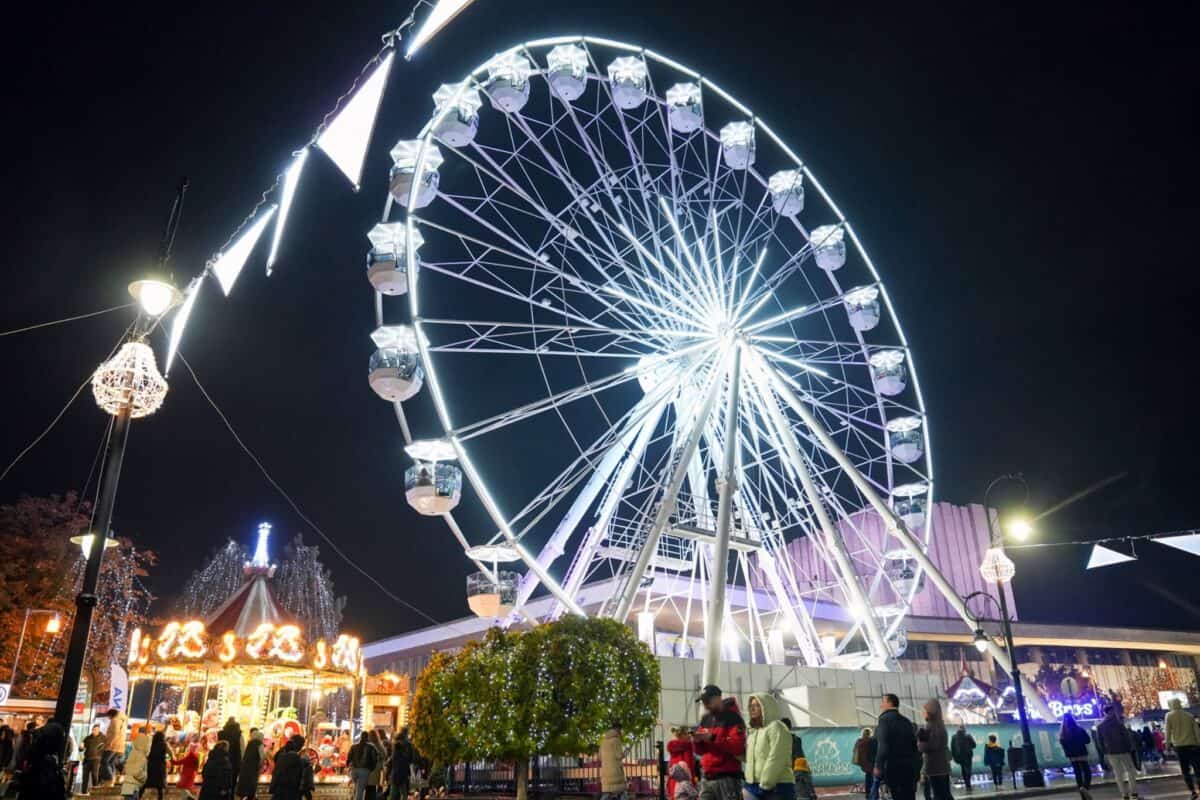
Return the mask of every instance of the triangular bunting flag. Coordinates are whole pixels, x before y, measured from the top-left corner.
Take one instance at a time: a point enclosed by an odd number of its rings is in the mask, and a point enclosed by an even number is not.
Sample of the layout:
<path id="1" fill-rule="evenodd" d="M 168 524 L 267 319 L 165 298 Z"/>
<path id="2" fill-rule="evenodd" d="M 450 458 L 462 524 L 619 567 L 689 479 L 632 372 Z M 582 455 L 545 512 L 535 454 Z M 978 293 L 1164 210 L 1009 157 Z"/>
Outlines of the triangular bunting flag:
<path id="1" fill-rule="evenodd" d="M 254 222 L 234 243 L 227 251 L 219 254 L 213 263 L 212 269 L 225 295 L 229 295 L 236 280 L 259 239 L 266 225 L 275 213 L 277 207 L 273 205 L 266 212 L 261 214 Z"/>
<path id="2" fill-rule="evenodd" d="M 317 144 L 349 179 L 358 191 L 363 163 L 371 137 L 378 109 L 394 54 L 390 51 L 382 62 L 331 122 L 317 140 Z"/>
<path id="3" fill-rule="evenodd" d="M 1154 542 L 1178 549 L 1193 555 L 1200 555 L 1200 533 L 1193 533 L 1189 534 L 1161 537 L 1152 539 Z"/>
<path id="4" fill-rule="evenodd" d="M 168 374 L 175 357 L 185 329 L 204 278 L 204 273 L 192 279 L 185 291 L 184 300 L 173 318 L 164 370 L 164 374 Z"/>
<path id="5" fill-rule="evenodd" d="M 1135 556 L 1125 554 L 1099 544 L 1095 544 L 1094 546 L 1086 568 L 1091 569 L 1113 565 L 1137 560 Z"/>
<path id="6" fill-rule="evenodd" d="M 439 0 L 436 4 L 419 31 L 412 40 L 406 52 L 406 58 L 411 58 L 415 52 L 435 35 L 459 13 L 470 4 L 473 0 Z"/>
<path id="7" fill-rule="evenodd" d="M 308 155 L 309 150 L 305 147 L 294 159 L 284 176 L 280 199 L 278 214 L 274 230 L 270 252 L 266 264 L 266 275 L 271 275 L 273 265 L 276 259 L 286 221 L 293 201 L 298 182 Z"/>

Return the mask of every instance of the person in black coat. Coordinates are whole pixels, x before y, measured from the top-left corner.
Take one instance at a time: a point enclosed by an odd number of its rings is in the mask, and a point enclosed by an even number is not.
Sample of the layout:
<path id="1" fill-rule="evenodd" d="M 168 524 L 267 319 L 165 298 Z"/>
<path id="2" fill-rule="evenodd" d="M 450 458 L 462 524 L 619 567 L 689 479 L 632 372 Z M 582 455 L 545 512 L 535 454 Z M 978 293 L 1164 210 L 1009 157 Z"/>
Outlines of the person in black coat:
<path id="1" fill-rule="evenodd" d="M 238 770 L 238 774 L 235 797 L 254 800 L 257 790 L 262 769 L 265 750 L 263 743 L 263 732 L 253 727 L 250 732 L 250 738 L 244 751 Z"/>
<path id="2" fill-rule="evenodd" d="M 31 740 L 26 758 L 26 771 L 21 775 L 19 796 L 34 798 L 41 800 L 65 800 L 68 796 L 61 757 L 67 746 L 67 733 L 60 724 L 52 720 L 29 735 Z"/>
<path id="3" fill-rule="evenodd" d="M 232 715 L 218 734 L 218 740 L 227 742 L 229 748 L 228 757 L 235 776 L 239 769 L 243 750 L 243 740 L 240 726 Z"/>
<path id="4" fill-rule="evenodd" d="M 305 743 L 304 737 L 295 734 L 276 756 L 270 786 L 270 795 L 272 800 L 300 800 L 311 799 L 314 788 L 313 772 L 311 763 L 302 753 Z"/>
<path id="5" fill-rule="evenodd" d="M 409 795 L 411 779 L 411 771 L 416 759 L 416 752 L 409 737 L 407 726 L 400 729 L 394 740 L 388 775 L 389 789 L 388 800 L 404 800 Z"/>
<path id="6" fill-rule="evenodd" d="M 166 786 L 167 768 L 167 762 L 169 755 L 164 733 L 160 731 L 153 735 L 149 752 L 147 758 L 147 777 L 142 789 L 143 796 L 148 789 L 156 789 L 158 800 L 162 800 Z"/>
<path id="7" fill-rule="evenodd" d="M 912 722 L 899 713 L 899 698 L 894 694 L 884 694 L 875 734 L 877 745 L 874 776 L 883 780 L 890 790 L 894 800 L 914 800 L 920 760 L 917 746 L 916 729 Z"/>
<path id="8" fill-rule="evenodd" d="M 229 800 L 232 794 L 234 781 L 234 772 L 229 755 L 229 744 L 227 740 L 219 740 L 209 753 L 202 771 L 202 784 L 199 800 Z"/>

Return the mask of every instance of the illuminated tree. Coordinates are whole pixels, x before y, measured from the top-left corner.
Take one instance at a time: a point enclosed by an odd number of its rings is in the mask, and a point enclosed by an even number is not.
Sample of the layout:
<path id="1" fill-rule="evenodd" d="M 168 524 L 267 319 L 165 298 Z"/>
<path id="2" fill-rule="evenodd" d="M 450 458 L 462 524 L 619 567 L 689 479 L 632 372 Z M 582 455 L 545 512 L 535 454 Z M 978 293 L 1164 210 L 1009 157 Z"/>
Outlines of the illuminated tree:
<path id="1" fill-rule="evenodd" d="M 323 638 L 330 641 L 336 638 L 341 624 L 345 600 L 335 596 L 330 571 L 319 561 L 319 547 L 304 545 L 301 534 L 297 534 L 290 544 L 286 547 L 279 571 L 274 583 L 280 604 L 285 612 L 302 622 L 306 639 L 312 641 Z"/>
<path id="2" fill-rule="evenodd" d="M 246 548 L 229 538 L 223 547 L 216 551 L 201 569 L 193 572 L 183 586 L 173 605 L 174 617 L 205 619 L 231 596 L 241 585 L 244 580 L 243 567 L 249 557 Z"/>
<path id="3" fill-rule="evenodd" d="M 82 587 L 84 559 L 78 546 L 70 543 L 69 537 L 86 532 L 90 526 L 89 508 L 70 493 L 64 497 L 22 498 L 12 505 L 0 506 L 0 652 L 15 655 L 27 609 L 41 609 L 58 612 L 61 624 L 57 633 L 46 633 L 47 615 L 32 616 L 21 651 L 13 693 L 21 697 L 52 698 L 57 694 L 75 610 L 75 597 Z M 118 545 L 105 553 L 84 669 L 95 697 L 107 696 L 110 663 L 124 663 L 132 629 L 145 625 L 152 596 L 141 581 L 156 558 L 152 552 L 135 550 L 128 539 L 120 539 Z"/>
<path id="4" fill-rule="evenodd" d="M 630 629 L 614 621 L 570 617 L 521 634 L 492 628 L 481 642 L 472 643 L 454 655 L 437 654 L 418 679 L 411 720 L 416 748 L 439 765 L 480 759 L 513 762 L 519 800 L 527 796 L 527 762 L 536 755 L 571 755 L 595 750 L 605 730 L 619 726 L 628 742 L 647 735 L 656 716 L 660 683 L 657 661 Z"/>

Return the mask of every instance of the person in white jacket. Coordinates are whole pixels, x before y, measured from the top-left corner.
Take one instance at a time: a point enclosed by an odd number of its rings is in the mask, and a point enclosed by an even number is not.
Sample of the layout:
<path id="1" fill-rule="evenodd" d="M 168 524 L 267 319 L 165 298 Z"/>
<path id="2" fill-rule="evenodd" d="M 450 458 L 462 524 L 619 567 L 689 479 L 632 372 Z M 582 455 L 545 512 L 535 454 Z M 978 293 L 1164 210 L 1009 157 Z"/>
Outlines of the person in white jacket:
<path id="1" fill-rule="evenodd" d="M 138 733 L 134 739 L 131 752 L 125 763 L 123 778 L 121 785 L 121 794 L 128 800 L 138 800 L 142 787 L 146 784 L 148 769 L 148 758 L 151 742 L 150 737 L 144 733 Z"/>

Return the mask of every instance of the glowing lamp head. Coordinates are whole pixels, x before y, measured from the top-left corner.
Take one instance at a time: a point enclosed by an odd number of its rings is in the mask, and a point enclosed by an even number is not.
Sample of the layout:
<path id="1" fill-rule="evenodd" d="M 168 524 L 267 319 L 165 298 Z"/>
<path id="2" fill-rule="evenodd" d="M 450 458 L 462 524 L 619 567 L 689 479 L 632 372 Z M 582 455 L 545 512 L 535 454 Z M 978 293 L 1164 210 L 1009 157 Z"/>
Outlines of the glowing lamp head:
<path id="1" fill-rule="evenodd" d="M 79 545 L 84 557 L 89 557 L 96 537 L 91 533 L 79 535 L 70 538 L 71 543 Z M 107 537 L 104 540 L 104 549 L 110 549 L 118 544 L 117 540 Z"/>
<path id="2" fill-rule="evenodd" d="M 1006 533 L 1013 539 L 1020 542 L 1026 541 L 1033 534 L 1033 527 L 1031 523 L 1028 519 L 1022 517 L 1018 517 L 1008 520 L 1005 529 Z"/>
<path id="3" fill-rule="evenodd" d="M 46 624 L 45 631 L 48 634 L 56 634 L 60 632 L 62 626 L 60 614 L 55 613 Z"/>
<path id="4" fill-rule="evenodd" d="M 138 304 L 141 311 L 151 318 L 158 318 L 183 300 L 182 293 L 168 281 L 155 278 L 149 278 L 137 281 L 129 285 L 128 290 L 130 294 Z"/>
<path id="5" fill-rule="evenodd" d="M 981 628 L 977 628 L 973 640 L 973 644 L 976 650 L 981 653 L 983 653 L 988 649 L 989 639 Z"/>

